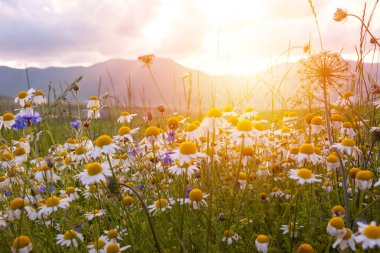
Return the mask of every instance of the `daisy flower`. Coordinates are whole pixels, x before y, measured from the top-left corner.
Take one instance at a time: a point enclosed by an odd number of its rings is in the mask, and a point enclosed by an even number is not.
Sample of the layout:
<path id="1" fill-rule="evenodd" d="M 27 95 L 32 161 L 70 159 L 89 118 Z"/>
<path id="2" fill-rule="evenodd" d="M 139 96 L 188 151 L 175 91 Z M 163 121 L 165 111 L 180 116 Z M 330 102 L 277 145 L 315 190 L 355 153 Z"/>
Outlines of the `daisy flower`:
<path id="1" fill-rule="evenodd" d="M 119 149 L 119 147 L 115 144 L 114 144 L 112 139 L 110 136 L 106 135 L 101 135 L 95 140 L 94 145 L 95 143 L 95 148 L 93 152 L 93 156 L 95 157 L 99 157 L 102 153 L 108 155 L 116 153 L 117 149 Z"/>
<path id="2" fill-rule="evenodd" d="M 372 187 L 373 179 L 374 175 L 372 171 L 366 170 L 361 170 L 357 172 L 355 178 L 355 185 L 361 190 L 367 190 L 371 188 Z"/>
<path id="3" fill-rule="evenodd" d="M 184 130 L 184 134 L 187 141 L 194 141 L 200 138 L 200 133 L 198 127 L 199 126 L 194 123 L 191 123 L 187 125 Z"/>
<path id="4" fill-rule="evenodd" d="M 97 96 L 91 96 L 87 102 L 87 106 L 85 107 L 90 108 L 94 106 L 99 107 L 100 107 L 100 101 Z"/>
<path id="5" fill-rule="evenodd" d="M 18 103 L 22 106 L 20 107 L 24 107 L 25 103 L 31 100 L 32 97 L 35 91 L 33 88 L 32 88 L 27 91 L 24 90 L 20 91 L 14 101 L 16 102 L 14 103 Z"/>
<path id="6" fill-rule="evenodd" d="M 219 128 L 223 128 L 229 124 L 226 123 L 228 123 L 226 119 L 222 117 L 222 112 L 217 108 L 211 108 L 208 112 L 205 119 L 201 122 L 200 127 L 200 128 L 205 136 L 214 134 L 218 135 L 219 133 Z"/>
<path id="7" fill-rule="evenodd" d="M 314 134 L 319 134 L 323 129 L 323 124 L 322 117 L 316 116 L 318 117 L 313 117 L 311 121 L 311 133 Z"/>
<path id="8" fill-rule="evenodd" d="M 117 120 L 117 122 L 122 124 L 129 123 L 130 123 L 132 119 L 136 116 L 138 115 L 136 114 L 130 114 L 129 112 L 125 111 L 124 110 L 121 114 L 121 115 Z"/>
<path id="9" fill-rule="evenodd" d="M 133 143 L 133 139 L 132 134 L 134 134 L 138 132 L 139 128 L 135 128 L 131 130 L 129 127 L 125 126 L 123 126 L 118 130 L 118 134 L 119 135 L 115 136 L 115 139 L 125 142 L 125 141 L 129 141 L 129 142 Z"/>
<path id="10" fill-rule="evenodd" d="M 108 168 L 104 168 L 101 164 L 97 162 L 93 162 L 86 165 L 84 171 L 75 176 L 81 180 L 82 184 L 86 185 L 90 185 L 96 183 L 104 182 L 106 181 L 106 177 L 108 177 L 112 176 L 112 171 Z"/>
<path id="11" fill-rule="evenodd" d="M 311 144 L 307 143 L 301 145 L 299 152 L 297 155 L 297 160 L 300 166 L 301 165 L 306 161 L 309 161 L 313 163 L 314 165 L 318 163 L 323 161 L 323 158 L 315 153 L 315 149 Z"/>
<path id="12" fill-rule="evenodd" d="M 13 240 L 11 249 L 12 253 L 27 253 L 31 252 L 33 248 L 32 243 L 29 237 L 24 235 L 20 235 Z"/>
<path id="13" fill-rule="evenodd" d="M 36 90 L 34 93 L 33 101 L 36 105 L 40 105 L 48 103 L 47 102 L 46 100 L 44 91 L 40 90 Z"/>
<path id="14" fill-rule="evenodd" d="M 356 251 L 355 242 L 353 234 L 351 230 L 347 228 L 343 228 L 345 229 L 345 233 L 343 237 L 338 237 L 337 239 L 332 246 L 334 248 L 339 247 L 343 251 L 350 246 L 351 250 Z"/>
<path id="15" fill-rule="evenodd" d="M 255 245 L 256 247 L 258 252 L 268 253 L 269 238 L 265 235 L 261 235 L 263 234 L 256 236 Z"/>
<path id="16" fill-rule="evenodd" d="M 303 184 L 308 183 L 321 182 L 321 180 L 316 178 L 317 177 L 319 177 L 319 175 L 317 175 L 313 174 L 312 170 L 306 169 L 307 168 L 303 168 L 299 169 L 290 169 L 289 174 L 289 178 L 290 178 L 297 181 L 298 184 Z"/>
<path id="17" fill-rule="evenodd" d="M 324 182 L 322 186 L 322 188 L 328 192 L 331 192 L 333 190 L 333 186 L 331 182 Z"/>
<path id="18" fill-rule="evenodd" d="M 208 206 L 206 200 L 205 202 L 205 197 L 206 199 L 208 195 L 203 193 L 200 189 L 195 188 L 191 190 L 189 194 L 188 202 L 193 209 L 198 209 L 203 206 L 207 207 Z"/>
<path id="19" fill-rule="evenodd" d="M 238 122 L 235 130 L 233 130 L 230 136 L 235 144 L 235 145 L 239 146 L 241 145 L 243 141 L 247 146 L 251 146 L 254 144 L 253 133 L 253 126 L 252 122 L 246 119 L 243 119 Z"/>
<path id="20" fill-rule="evenodd" d="M 204 158 L 207 156 L 203 153 L 197 152 L 197 147 L 195 143 L 191 142 L 182 142 L 180 145 L 179 149 L 175 150 L 173 154 L 170 155 L 170 158 L 174 161 L 179 161 L 179 165 L 181 166 L 185 163 L 190 163 L 192 159 Z"/>
<path id="21" fill-rule="evenodd" d="M 329 155 L 326 159 L 327 172 L 328 171 L 334 171 L 340 166 L 338 158 L 336 155 L 332 154 L 333 155 Z"/>
<path id="22" fill-rule="evenodd" d="M 355 141 L 351 138 L 345 138 L 340 142 L 342 143 L 334 143 L 331 147 L 338 149 L 340 152 L 345 153 L 349 155 L 353 155 L 356 159 L 361 153 L 361 150 L 357 147 Z"/>
<path id="23" fill-rule="evenodd" d="M 97 240 L 86 247 L 89 249 L 89 253 L 106 253 L 104 247 L 105 249 L 106 242 L 104 240 L 100 239 Z"/>
<path id="24" fill-rule="evenodd" d="M 16 115 L 18 116 L 25 117 L 30 117 L 34 115 L 34 112 L 32 104 L 29 102 L 25 102 L 24 107 L 23 105 L 21 109 L 20 108 L 20 112 Z M 18 110 L 17 108 L 16 110 Z"/>
<path id="25" fill-rule="evenodd" d="M 168 200 L 166 199 L 161 198 L 161 199 L 156 200 L 154 204 L 148 206 L 148 211 L 154 215 L 158 212 L 160 211 L 163 212 L 167 210 L 172 208 L 171 203 L 172 205 L 174 201 L 171 199 Z"/>
<path id="26" fill-rule="evenodd" d="M 98 106 L 92 106 L 87 109 L 87 118 L 90 119 L 96 119 L 100 118 L 100 107 Z"/>
<path id="27" fill-rule="evenodd" d="M 243 119 L 253 119 L 258 113 L 259 112 L 254 111 L 254 109 L 250 107 L 249 107 L 245 109 L 245 112 L 240 115 L 240 118 Z"/>
<path id="28" fill-rule="evenodd" d="M 79 199 L 79 195 L 78 192 L 80 192 L 80 189 L 75 187 L 76 188 L 68 186 L 65 190 L 61 190 L 60 193 L 63 195 L 67 195 L 70 200 L 72 201 L 74 200 Z"/>
<path id="29" fill-rule="evenodd" d="M 4 125 L 4 128 L 9 129 L 11 129 L 14 124 L 16 123 L 15 116 L 11 113 L 5 113 L 4 115 L 0 117 L 0 130 Z"/>
<path id="30" fill-rule="evenodd" d="M 61 178 L 55 174 L 53 168 L 51 168 L 47 165 L 46 164 L 38 168 L 38 170 L 35 175 L 35 179 L 40 182 L 44 182 L 45 180 L 49 182 L 55 182 L 59 180 Z"/>
<path id="31" fill-rule="evenodd" d="M 222 113 L 223 115 L 223 117 L 230 118 L 228 117 L 234 116 L 238 116 L 238 114 L 232 110 L 234 110 L 235 109 L 231 106 L 225 106 Z"/>
<path id="32" fill-rule="evenodd" d="M 16 219 L 20 219 L 20 217 L 22 213 L 26 213 L 29 219 L 31 220 L 35 220 L 37 217 L 36 211 L 31 207 L 28 204 L 24 199 L 20 198 L 16 197 L 18 198 L 14 198 L 9 204 L 9 209 L 7 213 L 7 218 L 11 221 L 15 220 Z"/>
<path id="33" fill-rule="evenodd" d="M 271 191 L 270 195 L 272 198 L 276 198 L 275 197 L 279 198 L 284 196 L 284 192 L 277 187 L 275 187 L 272 189 L 272 193 Z"/>
<path id="34" fill-rule="evenodd" d="M 240 238 L 241 237 L 237 235 L 239 234 L 236 234 L 233 230 L 229 229 L 230 230 L 225 230 L 223 235 L 222 240 L 223 242 L 227 242 L 227 245 L 231 245 L 234 242 L 238 241 Z"/>
<path id="35" fill-rule="evenodd" d="M 355 241 L 358 243 L 362 243 L 362 247 L 365 251 L 368 248 L 373 249 L 371 248 L 377 247 L 375 246 L 380 247 L 380 226 L 377 226 L 375 221 L 373 221 L 369 224 L 366 224 L 361 222 L 357 222 L 358 227 L 358 231 L 355 236 Z"/>
<path id="36" fill-rule="evenodd" d="M 304 243 L 300 245 L 297 249 L 296 253 L 315 253 L 315 251 L 311 245 L 306 243 Z"/>
<path id="37" fill-rule="evenodd" d="M 342 97 L 338 98 L 338 100 L 334 103 L 338 106 L 345 107 L 352 105 L 354 105 L 359 99 L 360 98 L 351 91 L 345 91 L 347 92 L 343 93 Z"/>
<path id="38" fill-rule="evenodd" d="M 65 209 L 69 208 L 69 204 L 70 200 L 69 198 L 59 198 L 55 196 L 49 197 L 51 198 L 46 199 L 44 205 L 39 208 L 40 209 L 38 212 L 38 217 L 40 220 L 42 216 L 48 216 L 52 213 L 57 211 L 60 209 Z"/>
<path id="39" fill-rule="evenodd" d="M 344 222 L 342 218 L 338 217 L 335 217 L 331 218 L 328 224 L 326 229 L 327 233 L 331 236 L 338 237 L 342 237 L 345 235 L 346 231 L 344 226 Z"/>
<path id="40" fill-rule="evenodd" d="M 120 247 L 120 244 L 118 243 L 111 243 L 113 242 L 106 244 L 104 248 L 106 253 L 117 253 L 122 252 L 131 247 L 131 245 L 123 246 L 125 247 Z"/>
<path id="41" fill-rule="evenodd" d="M 71 157 L 72 157 L 74 161 L 78 161 L 79 162 L 85 160 L 87 160 L 89 156 L 88 150 L 86 146 L 84 146 L 80 145 L 82 146 L 77 146 L 74 151 L 74 152 Z"/>
<path id="42" fill-rule="evenodd" d="M 339 114 L 335 114 L 333 115 L 332 115 L 330 120 L 331 122 L 332 127 L 335 129 L 341 129 L 343 126 L 343 116 L 342 116 Z"/>
<path id="43" fill-rule="evenodd" d="M 118 225 L 116 228 L 108 230 L 105 230 L 103 231 L 105 235 L 101 236 L 100 239 L 104 240 L 104 241 L 116 243 L 119 239 L 120 242 L 123 238 L 124 237 L 128 235 L 128 233 L 126 233 L 126 229 L 121 230 Z"/>
<path id="44" fill-rule="evenodd" d="M 342 218 L 342 220 L 345 216 L 345 210 L 342 206 L 338 205 L 336 205 L 330 210 L 332 211 L 332 215 L 338 217 Z"/>
<path id="45" fill-rule="evenodd" d="M 290 236 L 293 237 L 294 235 L 295 239 L 298 235 L 298 231 L 297 230 L 298 228 L 302 228 L 304 226 L 298 226 L 298 224 L 297 222 L 295 226 L 294 223 L 291 223 L 287 225 L 281 225 L 280 229 L 283 233 L 284 234 L 288 234 L 290 231 Z"/>
<path id="46" fill-rule="evenodd" d="M 83 235 L 73 230 L 68 230 L 63 234 L 59 234 L 56 236 L 57 244 L 63 246 L 70 247 L 72 244 L 74 247 L 78 247 L 78 240 L 82 242 L 84 238 Z"/>
<path id="47" fill-rule="evenodd" d="M 88 220 L 91 220 L 95 218 L 96 217 L 100 217 L 106 214 L 106 212 L 104 210 L 100 209 L 101 210 L 95 209 L 94 210 L 90 212 L 86 212 L 85 214 L 85 218 Z"/>
<path id="48" fill-rule="evenodd" d="M 355 130 L 353 128 L 352 124 L 349 122 L 344 122 L 340 130 L 340 132 L 341 136 L 349 138 L 353 138 L 356 134 Z"/>
<path id="49" fill-rule="evenodd" d="M 184 163 L 181 165 L 179 165 L 179 161 L 177 159 L 177 164 L 173 166 L 169 167 L 168 172 L 175 175 L 181 175 L 185 174 L 189 177 L 190 177 L 197 171 L 199 171 L 198 167 L 195 165 L 191 163 Z"/>

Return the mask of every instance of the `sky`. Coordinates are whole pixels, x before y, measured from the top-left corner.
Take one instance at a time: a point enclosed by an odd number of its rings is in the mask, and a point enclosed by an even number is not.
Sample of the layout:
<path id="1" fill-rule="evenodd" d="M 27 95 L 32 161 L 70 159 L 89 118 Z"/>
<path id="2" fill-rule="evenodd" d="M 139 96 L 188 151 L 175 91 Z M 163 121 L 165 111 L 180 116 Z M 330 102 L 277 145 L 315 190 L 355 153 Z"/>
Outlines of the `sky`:
<path id="1" fill-rule="evenodd" d="M 153 53 L 158 57 L 170 58 L 187 67 L 204 71 L 210 74 L 244 74 L 262 70 L 273 64 L 286 60 L 282 55 L 289 47 L 293 48 L 289 54 L 291 61 L 306 56 L 301 48 L 310 41 L 312 52 L 321 51 L 316 23 L 307 0 L 135 0 L 0 0 L 0 65 L 22 68 L 29 66 L 39 67 L 60 66 L 87 66 L 113 58 L 136 59 L 140 55 Z M 320 27 L 324 50 L 342 52 L 346 58 L 355 59 L 355 45 L 359 44 L 360 23 L 350 16 L 346 21 L 337 23 L 332 18 L 336 8 L 342 8 L 353 14 L 362 15 L 364 3 L 367 2 L 367 18 L 375 1 L 347 0 L 313 0 Z M 380 10 L 374 13 L 371 31 L 380 36 Z M 368 43 L 369 51 L 372 46 Z"/>

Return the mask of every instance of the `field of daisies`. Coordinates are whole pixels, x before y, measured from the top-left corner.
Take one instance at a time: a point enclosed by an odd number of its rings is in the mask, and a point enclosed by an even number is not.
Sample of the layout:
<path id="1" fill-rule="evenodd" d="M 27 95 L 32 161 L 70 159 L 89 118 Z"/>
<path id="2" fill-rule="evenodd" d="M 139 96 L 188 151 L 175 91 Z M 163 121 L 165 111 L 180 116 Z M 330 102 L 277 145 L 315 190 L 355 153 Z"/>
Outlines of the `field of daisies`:
<path id="1" fill-rule="evenodd" d="M 128 108 L 109 104 L 109 96 L 92 96 L 86 101 L 80 101 L 80 77 L 53 100 L 44 91 L 29 88 L 19 92 L 10 107 L 2 106 L 0 122 L 0 252 L 89 252 L 93 253 L 146 252 L 380 252 L 380 206 L 379 151 L 380 131 L 378 114 L 380 87 L 360 69 L 354 72 L 340 54 L 324 51 L 314 54 L 306 47 L 306 57 L 299 61 L 300 92 L 305 106 L 298 102 L 292 107 L 269 112 L 257 112 L 249 105 L 242 107 L 220 101 L 206 109 L 199 118 L 193 113 L 174 112 L 163 104 L 153 108 Z M 146 55 L 139 58 L 148 68 L 153 63 L 154 55 Z M 339 22 L 350 15 L 338 8 L 334 19 Z M 364 94 L 363 87 L 365 80 L 371 84 Z M 373 37 L 371 42 L 376 48 L 378 41 Z M 110 113 L 106 117 L 101 116 L 106 109 Z"/>

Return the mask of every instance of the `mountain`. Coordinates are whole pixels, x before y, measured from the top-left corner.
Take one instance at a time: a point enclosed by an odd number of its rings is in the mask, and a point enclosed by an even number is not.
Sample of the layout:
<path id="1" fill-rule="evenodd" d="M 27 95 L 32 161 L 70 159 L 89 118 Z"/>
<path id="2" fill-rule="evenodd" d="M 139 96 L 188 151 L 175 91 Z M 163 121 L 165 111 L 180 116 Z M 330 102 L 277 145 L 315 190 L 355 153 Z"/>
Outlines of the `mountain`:
<path id="1" fill-rule="evenodd" d="M 281 64 L 276 66 L 269 71 L 243 76 L 226 75 L 222 76 L 211 76 L 201 71 L 191 70 L 169 59 L 161 58 L 155 58 L 151 68 L 154 77 L 165 99 L 171 108 L 184 110 L 187 100 L 185 102 L 185 92 L 188 98 L 189 90 L 189 77 L 183 77 L 189 70 L 192 75 L 191 109 L 195 109 L 201 101 L 204 108 L 212 105 L 223 106 L 229 104 L 251 106 L 260 110 L 269 109 L 271 105 L 271 87 L 276 87 L 282 82 L 279 92 L 285 99 L 296 94 L 299 81 L 296 71 L 297 63 Z M 153 106 L 164 103 L 147 67 L 137 60 L 113 59 L 86 67 L 51 67 L 42 69 L 38 68 L 27 68 L 31 87 L 44 90 L 47 94 L 49 83 L 57 95 L 69 84 L 79 76 L 84 76 L 79 83 L 79 96 L 82 102 L 92 95 L 104 94 L 107 90 L 121 104 L 125 104 Z M 26 69 L 17 69 L 6 67 L 0 67 L 0 95 L 4 96 L 15 97 L 20 90 L 27 89 Z M 366 64 L 364 68 L 374 73 L 378 66 L 371 66 Z M 128 101 L 128 82 L 130 85 L 132 94 L 131 101 Z M 351 66 L 356 66 L 354 61 Z M 279 102 L 275 100 L 277 107 Z M 282 79 L 286 74 L 286 79 Z"/>

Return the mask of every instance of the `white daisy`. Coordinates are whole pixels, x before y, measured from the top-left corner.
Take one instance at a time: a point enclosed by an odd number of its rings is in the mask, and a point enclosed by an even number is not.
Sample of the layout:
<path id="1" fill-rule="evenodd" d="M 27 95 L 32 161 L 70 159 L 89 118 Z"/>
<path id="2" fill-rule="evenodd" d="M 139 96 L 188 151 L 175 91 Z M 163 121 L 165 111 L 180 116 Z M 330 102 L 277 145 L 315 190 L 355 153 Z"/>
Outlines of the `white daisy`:
<path id="1" fill-rule="evenodd" d="M 33 248 L 32 243 L 29 237 L 24 235 L 20 235 L 13 240 L 11 249 L 12 253 L 27 253 L 31 252 Z"/>
<path id="2" fill-rule="evenodd" d="M 347 228 L 345 228 L 345 235 L 342 237 L 338 237 L 337 239 L 332 246 L 334 248 L 339 247 L 343 251 L 350 246 L 351 250 L 356 251 L 355 242 L 354 237 L 351 230 Z"/>
<path id="3" fill-rule="evenodd" d="M 93 156 L 95 157 L 99 157 L 102 153 L 108 155 L 116 153 L 117 149 L 119 149 L 119 147 L 115 144 L 114 144 L 112 139 L 110 136 L 106 135 L 100 135 L 95 141 L 95 148 L 93 152 Z"/>
<path id="4" fill-rule="evenodd" d="M 299 184 L 312 183 L 317 182 L 321 182 L 321 180 L 316 178 L 317 177 L 321 176 L 313 174 L 312 170 L 306 169 L 307 168 L 302 168 L 300 169 L 290 169 L 288 174 L 290 179 L 297 180 L 298 185 Z"/>
<path id="5" fill-rule="evenodd" d="M 204 158 L 208 156 L 207 155 L 203 153 L 197 152 L 197 146 L 192 142 L 182 142 L 179 148 L 180 149 L 176 149 L 173 154 L 170 155 L 170 158 L 174 161 L 179 161 L 179 165 L 181 166 L 185 163 L 190 163 L 192 159 Z"/>
<path id="6" fill-rule="evenodd" d="M 371 248 L 380 247 L 380 226 L 377 226 L 375 221 L 373 221 L 369 224 L 366 224 L 361 222 L 357 222 L 358 227 L 358 231 L 355 236 L 355 241 L 358 243 L 362 243 L 362 247 L 365 251 L 368 248 L 373 249 Z"/>
<path id="7" fill-rule="evenodd" d="M 13 125 L 14 125 L 16 121 L 15 120 L 15 116 L 11 113 L 5 113 L 4 115 L 0 117 L 0 130 L 4 125 L 4 128 L 9 129 L 11 129 Z"/>
<path id="8" fill-rule="evenodd" d="M 86 185 L 90 185 L 96 183 L 104 182 L 106 181 L 106 177 L 108 177 L 112 176 L 112 171 L 108 168 L 104 168 L 101 164 L 97 162 L 93 162 L 86 165 L 84 171 L 83 171 L 74 177 L 81 179 L 82 184 Z"/>
<path id="9" fill-rule="evenodd" d="M 19 92 L 17 96 L 14 101 L 16 102 L 14 103 L 18 103 L 22 106 L 20 107 L 24 107 L 25 103 L 31 100 L 32 97 L 35 91 L 33 88 L 32 88 L 27 91 L 24 90 Z"/>
<path id="10" fill-rule="evenodd" d="M 58 246 L 59 245 L 69 247 L 72 245 L 75 247 L 78 247 L 78 241 L 83 241 L 84 238 L 83 235 L 73 230 L 69 230 L 62 234 L 58 234 L 56 237 Z"/>
<path id="11" fill-rule="evenodd" d="M 231 245 L 234 242 L 238 241 L 240 238 L 241 237 L 237 235 L 239 234 L 236 234 L 233 230 L 229 229 L 230 230 L 226 230 L 223 235 L 222 240 L 223 242 L 227 242 L 227 245 Z"/>
<path id="12" fill-rule="evenodd" d="M 269 238 L 265 235 L 258 235 L 255 241 L 255 245 L 256 247 L 258 252 L 268 253 Z"/>
<path id="13" fill-rule="evenodd" d="M 136 116 L 138 115 L 136 114 L 130 114 L 129 112 L 123 111 L 125 112 L 122 112 L 120 117 L 117 119 L 117 123 L 118 122 L 122 124 L 126 123 L 130 123 L 132 119 Z"/>
<path id="14" fill-rule="evenodd" d="M 97 210 L 99 209 L 94 209 L 94 210 L 90 212 L 86 212 L 85 214 L 85 218 L 88 220 L 92 220 L 93 219 L 96 217 L 100 217 L 106 214 L 106 211 L 102 210 L 103 209 Z"/>
<path id="15" fill-rule="evenodd" d="M 38 212 L 38 217 L 40 220 L 42 216 L 48 216 L 52 213 L 57 211 L 60 209 L 65 209 L 69 208 L 69 204 L 70 200 L 69 198 L 59 198 L 55 196 L 53 196 L 45 200 L 45 204 L 42 206 L 38 208 L 40 209 Z"/>

